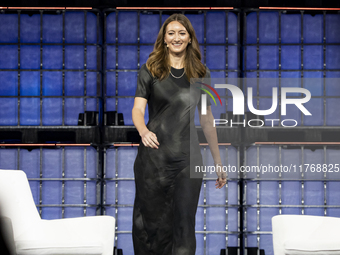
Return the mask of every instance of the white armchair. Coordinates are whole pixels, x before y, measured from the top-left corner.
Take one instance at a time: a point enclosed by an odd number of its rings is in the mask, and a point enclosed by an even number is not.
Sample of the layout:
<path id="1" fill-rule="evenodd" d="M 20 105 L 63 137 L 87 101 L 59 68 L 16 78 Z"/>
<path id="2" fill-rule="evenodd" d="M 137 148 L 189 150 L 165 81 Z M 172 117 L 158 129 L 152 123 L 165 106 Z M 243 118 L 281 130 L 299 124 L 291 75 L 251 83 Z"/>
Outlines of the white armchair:
<path id="1" fill-rule="evenodd" d="M 331 255 L 340 254 L 340 237 L 339 233 L 340 225 L 340 218 L 323 216 L 297 215 L 277 215 L 272 218 L 273 245 L 274 251 L 274 255 L 310 255 L 314 254 L 327 255 Z"/>
<path id="2" fill-rule="evenodd" d="M 34 202 L 26 174 L 20 170 L 0 170 L 0 204 L 2 216 L 9 218 L 12 222 L 13 236 L 17 255 L 36 254 L 52 254 L 56 255 L 67 254 L 88 254 L 109 255 L 113 254 L 115 232 L 115 218 L 111 216 L 94 216 L 49 220 L 45 220 L 41 219 Z"/>

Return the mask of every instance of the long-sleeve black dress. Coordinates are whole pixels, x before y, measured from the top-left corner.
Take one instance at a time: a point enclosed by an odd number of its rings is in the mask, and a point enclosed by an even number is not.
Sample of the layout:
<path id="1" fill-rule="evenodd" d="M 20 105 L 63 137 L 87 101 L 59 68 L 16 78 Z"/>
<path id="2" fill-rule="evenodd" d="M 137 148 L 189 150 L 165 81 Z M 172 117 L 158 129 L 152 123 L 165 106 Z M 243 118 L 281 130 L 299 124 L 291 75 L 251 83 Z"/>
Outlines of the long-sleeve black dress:
<path id="1" fill-rule="evenodd" d="M 200 166 L 202 165 L 202 161 L 197 134 L 194 123 L 194 111 L 197 105 L 200 105 L 202 90 L 198 89 L 190 91 L 190 84 L 186 79 L 185 75 L 178 79 L 171 76 L 161 81 L 151 75 L 144 63 L 139 72 L 135 97 L 142 97 L 148 99 L 149 120 L 146 126 L 151 131 L 155 133 L 160 144 L 158 149 L 147 147 L 140 141 L 138 152 L 134 165 L 135 184 L 136 190 L 133 213 L 133 220 L 132 235 L 135 255 L 194 255 L 196 250 L 195 225 L 195 218 L 202 181 L 203 174 L 196 175 L 192 178 L 189 171 L 194 171 L 193 166 L 189 167 L 191 154 L 191 161 Z M 178 69 L 171 67 L 171 73 L 178 77 L 184 72 L 184 68 Z M 210 77 L 210 72 L 208 68 L 206 78 Z M 210 105 L 210 100 L 207 100 L 207 105 Z"/>

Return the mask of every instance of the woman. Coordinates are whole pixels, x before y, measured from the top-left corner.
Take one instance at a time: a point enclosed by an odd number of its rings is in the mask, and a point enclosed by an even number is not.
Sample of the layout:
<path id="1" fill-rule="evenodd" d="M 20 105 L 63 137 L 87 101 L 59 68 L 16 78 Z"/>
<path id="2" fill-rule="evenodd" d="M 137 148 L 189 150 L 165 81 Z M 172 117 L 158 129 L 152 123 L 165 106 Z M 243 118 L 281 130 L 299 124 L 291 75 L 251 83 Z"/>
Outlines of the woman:
<path id="1" fill-rule="evenodd" d="M 200 89 L 198 93 L 190 93 L 190 78 L 210 77 L 210 72 L 201 62 L 201 56 L 195 32 L 189 20 L 183 14 L 173 14 L 165 21 L 160 30 L 152 52 L 149 56 L 147 63 L 142 65 L 139 75 L 132 116 L 133 121 L 141 137 L 141 141 L 134 166 L 136 193 L 133 214 L 133 227 L 132 231 L 135 255 L 194 255 L 196 249 L 195 226 L 195 218 L 202 181 L 202 174 L 196 178 L 190 178 L 190 160 L 197 165 L 203 165 L 197 135 L 193 121 L 195 107 L 200 104 Z M 210 105 L 208 100 L 207 114 L 202 116 L 198 107 L 201 125 L 210 147 L 216 165 L 222 166 L 218 147 L 216 131 L 212 124 L 213 118 Z M 216 188 L 222 188 L 226 182 L 226 173 L 220 172 L 216 181 Z M 147 102 L 149 113 L 149 122 L 145 126 L 144 115 Z"/>

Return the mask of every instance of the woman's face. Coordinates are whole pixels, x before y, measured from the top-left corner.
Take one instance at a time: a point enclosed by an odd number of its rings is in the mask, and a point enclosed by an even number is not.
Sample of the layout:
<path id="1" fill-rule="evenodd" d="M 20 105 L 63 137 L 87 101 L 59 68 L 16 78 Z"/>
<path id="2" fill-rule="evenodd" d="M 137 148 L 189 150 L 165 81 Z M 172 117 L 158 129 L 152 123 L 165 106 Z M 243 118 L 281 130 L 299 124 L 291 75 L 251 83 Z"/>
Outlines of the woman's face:
<path id="1" fill-rule="evenodd" d="M 170 53 L 179 54 L 185 52 L 187 46 L 190 41 L 191 43 L 191 39 L 189 34 L 185 27 L 180 23 L 177 21 L 172 21 L 167 25 L 164 40 L 167 45 L 170 52 Z"/>

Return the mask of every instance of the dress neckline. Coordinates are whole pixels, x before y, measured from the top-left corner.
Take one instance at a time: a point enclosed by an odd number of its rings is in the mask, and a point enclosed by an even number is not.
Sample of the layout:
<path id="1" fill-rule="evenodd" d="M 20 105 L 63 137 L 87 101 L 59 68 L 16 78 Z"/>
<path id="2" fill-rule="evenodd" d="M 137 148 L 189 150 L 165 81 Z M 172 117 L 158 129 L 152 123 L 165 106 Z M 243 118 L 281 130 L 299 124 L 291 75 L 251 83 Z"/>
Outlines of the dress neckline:
<path id="1" fill-rule="evenodd" d="M 178 69 L 171 66 L 172 69 L 177 70 L 183 70 L 184 68 L 185 67 Z"/>

